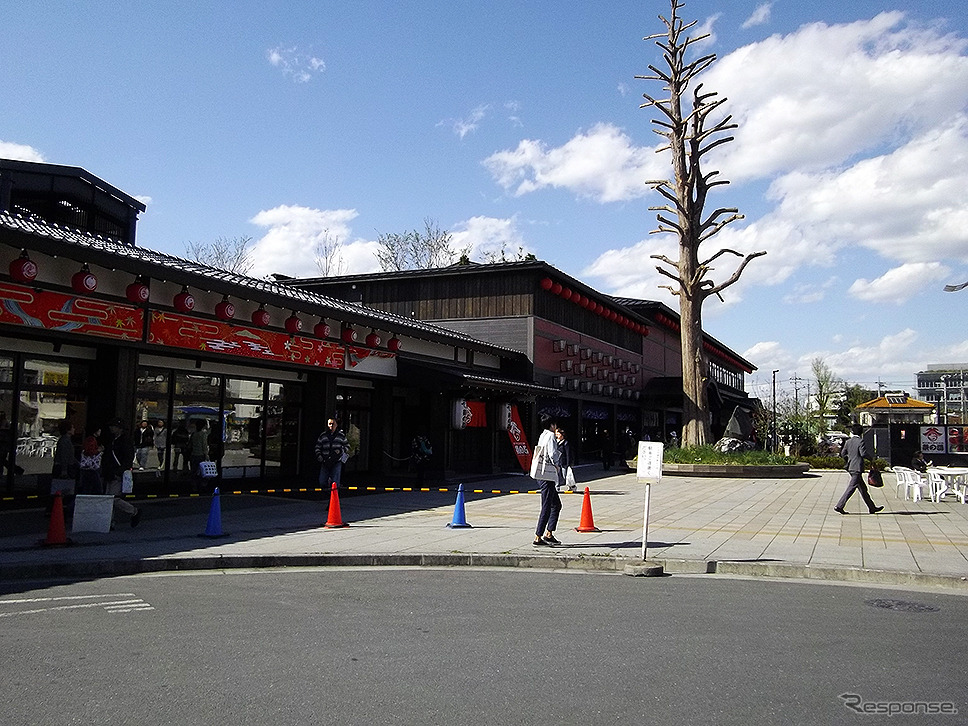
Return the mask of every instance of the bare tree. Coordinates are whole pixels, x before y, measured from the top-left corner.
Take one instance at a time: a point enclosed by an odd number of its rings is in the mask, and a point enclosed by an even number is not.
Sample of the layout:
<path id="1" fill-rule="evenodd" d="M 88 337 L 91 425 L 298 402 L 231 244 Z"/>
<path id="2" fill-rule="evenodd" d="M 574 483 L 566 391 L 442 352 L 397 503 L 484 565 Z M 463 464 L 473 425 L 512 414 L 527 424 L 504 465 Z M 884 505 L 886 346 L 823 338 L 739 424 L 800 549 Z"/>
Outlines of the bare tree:
<path id="1" fill-rule="evenodd" d="M 392 233 L 380 234 L 377 240 L 380 246 L 376 254 L 382 271 L 394 271 L 444 267 L 454 263 L 463 254 L 467 254 L 468 250 L 454 250 L 452 236 L 449 231 L 441 230 L 437 221 L 426 217 L 424 221 L 425 231 L 413 230 L 403 233 Z"/>
<path id="2" fill-rule="evenodd" d="M 247 275 L 254 265 L 248 246 L 253 238 L 246 236 L 232 238 L 219 237 L 211 244 L 191 242 L 186 245 L 186 252 L 188 259 L 212 267 L 226 271 L 243 275 Z"/>
<path id="3" fill-rule="evenodd" d="M 323 231 L 321 239 L 314 246 L 314 262 L 317 268 L 323 276 L 331 276 L 344 274 L 346 265 L 342 255 L 343 243 L 339 236 L 331 234 L 328 228 Z"/>
<path id="4" fill-rule="evenodd" d="M 820 433 L 825 433 L 827 429 L 827 420 L 828 414 L 832 413 L 832 407 L 834 402 L 844 390 L 845 383 L 836 377 L 833 372 L 820 357 L 812 359 L 811 368 L 816 384 L 816 393 L 814 397 L 817 404 Z"/>
<path id="5" fill-rule="evenodd" d="M 647 182 L 650 186 L 668 201 L 665 205 L 649 208 L 657 212 L 658 228 L 651 233 L 671 233 L 678 238 L 679 258 L 673 261 L 664 255 L 651 255 L 668 267 L 656 266 L 657 272 L 677 282 L 676 286 L 663 286 L 679 297 L 684 400 L 682 441 L 684 445 L 702 445 L 711 439 L 707 390 L 708 366 L 702 339 L 702 304 L 711 295 L 717 295 L 737 281 L 748 263 L 765 252 L 744 255 L 729 248 L 720 249 L 704 260 L 700 258 L 700 246 L 729 224 L 744 217 L 734 208 L 718 208 L 708 215 L 704 211 L 708 193 L 716 186 L 728 184 L 727 180 L 716 180 L 719 171 L 705 172 L 702 167 L 703 157 L 718 146 L 733 140 L 726 132 L 737 127 L 728 115 L 718 120 L 711 118 L 725 101 L 714 92 L 703 92 L 701 82 L 693 90 L 690 109 L 684 116 L 683 105 L 690 103 L 686 97 L 691 83 L 717 59 L 714 54 L 687 60 L 692 45 L 709 36 L 689 37 L 688 32 L 697 22 L 684 23 L 678 16 L 683 0 L 671 0 L 672 13 L 669 19 L 659 16 L 666 28 L 665 32 L 648 36 L 662 50 L 666 68 L 648 65 L 652 74 L 635 78 L 662 82 L 669 97 L 658 99 L 646 93 L 640 108 L 655 108 L 663 117 L 653 120 L 653 131 L 669 142 L 658 151 L 671 151 L 674 179 Z M 724 282 L 716 284 L 706 276 L 714 270 L 712 263 L 727 254 L 742 258 L 738 266 Z"/>

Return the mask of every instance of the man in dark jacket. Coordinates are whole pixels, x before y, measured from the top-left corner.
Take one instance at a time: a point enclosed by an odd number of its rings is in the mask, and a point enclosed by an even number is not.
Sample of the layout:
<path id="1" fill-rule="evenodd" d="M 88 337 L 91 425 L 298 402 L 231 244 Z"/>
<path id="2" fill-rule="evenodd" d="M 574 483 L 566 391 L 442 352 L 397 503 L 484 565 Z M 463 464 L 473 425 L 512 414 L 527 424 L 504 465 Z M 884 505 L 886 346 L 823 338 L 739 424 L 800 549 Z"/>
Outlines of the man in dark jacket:
<path id="1" fill-rule="evenodd" d="M 855 490 L 859 490 L 864 501 L 870 513 L 874 514 L 882 510 L 883 506 L 876 506 L 870 496 L 864 478 L 864 460 L 871 457 L 861 437 L 864 429 L 858 424 L 854 424 L 851 429 L 851 436 L 845 442 L 841 450 L 841 456 L 845 459 L 847 471 L 850 475 L 849 483 L 834 510 L 841 514 L 847 514 L 844 508 L 848 500 Z"/>
<path id="2" fill-rule="evenodd" d="M 125 471 L 131 472 L 135 453 L 134 447 L 125 427 L 120 419 L 114 419 L 108 425 L 111 435 L 110 441 L 106 443 L 105 450 L 102 456 L 102 468 L 107 494 L 115 495 L 114 506 L 114 512 L 115 516 L 120 511 L 130 516 L 130 525 L 135 528 L 141 520 L 141 510 L 122 498 L 123 479 Z"/>
<path id="3" fill-rule="evenodd" d="M 342 465 L 349 452 L 349 444 L 344 432 L 338 428 L 336 417 L 330 417 L 327 422 L 327 427 L 318 438 L 314 449 L 317 460 L 320 464 L 319 483 L 321 487 L 330 487 L 334 482 L 339 488 L 340 482 Z"/>

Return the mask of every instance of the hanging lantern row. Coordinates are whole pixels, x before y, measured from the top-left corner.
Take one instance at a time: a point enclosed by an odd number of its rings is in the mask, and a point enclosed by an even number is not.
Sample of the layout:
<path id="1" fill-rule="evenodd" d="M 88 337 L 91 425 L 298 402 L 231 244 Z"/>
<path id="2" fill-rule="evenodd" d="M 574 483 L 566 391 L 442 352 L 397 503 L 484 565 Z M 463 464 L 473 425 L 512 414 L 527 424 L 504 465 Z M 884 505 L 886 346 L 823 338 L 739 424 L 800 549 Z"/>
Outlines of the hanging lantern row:
<path id="1" fill-rule="evenodd" d="M 704 349 L 719 359 L 749 373 L 752 372 L 746 364 L 742 363 L 733 357 L 726 353 L 707 341 L 704 341 L 703 345 Z"/>
<path id="2" fill-rule="evenodd" d="M 647 326 L 636 322 L 576 291 L 570 289 L 546 277 L 541 280 L 540 284 L 541 288 L 549 292 L 588 310 L 593 313 L 643 336 L 647 336 L 649 332 Z"/>
<path id="3" fill-rule="evenodd" d="M 11 279 L 19 283 L 31 283 L 37 278 L 38 267 L 23 248 L 19 257 L 10 262 L 9 271 Z M 71 288 L 77 294 L 89 294 L 95 292 L 99 283 L 96 276 L 85 262 L 71 278 Z M 139 276 L 125 288 L 125 297 L 129 302 L 140 305 L 148 302 L 150 290 L 145 277 Z M 172 305 L 179 313 L 189 313 L 194 309 L 195 300 L 187 285 L 173 297 Z M 224 295 L 222 301 L 215 306 L 215 317 L 226 322 L 235 318 L 236 310 L 228 295 Z M 295 310 L 283 323 L 287 333 L 294 335 L 302 332 L 303 322 Z M 252 324 L 268 328 L 271 318 L 263 303 L 251 315 Z M 358 341 L 357 331 L 351 325 L 345 324 L 341 327 L 340 338 L 343 342 L 351 344 Z M 323 318 L 312 329 L 317 338 L 329 338 L 333 329 Z M 363 340 L 368 347 L 377 348 L 383 342 L 381 337 L 374 329 Z M 400 339 L 393 335 L 385 345 L 392 352 L 398 352 L 402 346 Z"/>
<path id="4" fill-rule="evenodd" d="M 680 326 L 679 322 L 668 317 L 661 313 L 655 315 L 655 321 L 674 331 L 680 331 Z"/>

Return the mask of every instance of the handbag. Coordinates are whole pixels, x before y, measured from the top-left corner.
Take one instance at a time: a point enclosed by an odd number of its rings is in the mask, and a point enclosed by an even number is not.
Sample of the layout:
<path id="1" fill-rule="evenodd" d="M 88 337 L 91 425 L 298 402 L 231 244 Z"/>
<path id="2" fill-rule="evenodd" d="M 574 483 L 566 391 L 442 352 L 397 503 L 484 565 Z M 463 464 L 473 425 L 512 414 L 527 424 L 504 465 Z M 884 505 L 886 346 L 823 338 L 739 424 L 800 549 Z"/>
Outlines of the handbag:
<path id="1" fill-rule="evenodd" d="M 558 482 L 558 472 L 548 453 L 543 446 L 540 445 L 535 447 L 530 474 L 536 480 Z"/>
<path id="2" fill-rule="evenodd" d="M 569 491 L 577 491 L 577 484 L 572 467 L 568 466 L 566 470 L 565 477 L 565 482 L 566 486 Z"/>
<path id="3" fill-rule="evenodd" d="M 868 475 L 868 486 L 876 488 L 880 488 L 884 486 L 884 484 L 881 472 L 872 466 Z"/>
<path id="4" fill-rule="evenodd" d="M 122 485 L 121 492 L 124 494 L 129 494 L 133 492 L 133 475 L 132 470 L 128 469 L 123 471 L 122 476 Z"/>

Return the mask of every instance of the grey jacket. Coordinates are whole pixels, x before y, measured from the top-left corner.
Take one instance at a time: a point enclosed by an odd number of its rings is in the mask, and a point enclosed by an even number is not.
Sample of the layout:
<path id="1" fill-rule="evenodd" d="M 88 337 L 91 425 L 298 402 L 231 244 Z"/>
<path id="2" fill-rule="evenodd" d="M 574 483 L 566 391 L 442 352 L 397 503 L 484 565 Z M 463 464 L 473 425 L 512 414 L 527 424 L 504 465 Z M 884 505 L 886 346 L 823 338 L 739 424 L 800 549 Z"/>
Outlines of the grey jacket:
<path id="1" fill-rule="evenodd" d="M 841 451 L 841 456 L 845 459 L 846 465 L 846 470 L 851 473 L 857 473 L 864 471 L 864 460 L 869 457 L 869 453 L 866 448 L 863 440 L 860 436 L 852 435 L 844 444 Z"/>

